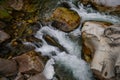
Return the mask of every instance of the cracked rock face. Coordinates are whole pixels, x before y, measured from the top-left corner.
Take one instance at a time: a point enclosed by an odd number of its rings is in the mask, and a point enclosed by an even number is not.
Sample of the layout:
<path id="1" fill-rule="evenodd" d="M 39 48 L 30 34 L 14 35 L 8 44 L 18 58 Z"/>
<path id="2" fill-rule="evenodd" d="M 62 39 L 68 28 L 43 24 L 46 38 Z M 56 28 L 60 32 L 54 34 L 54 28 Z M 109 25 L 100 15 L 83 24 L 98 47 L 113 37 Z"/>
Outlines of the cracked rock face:
<path id="1" fill-rule="evenodd" d="M 113 78 L 117 80 L 119 80 L 120 79 L 118 73 L 119 75 L 119 71 L 120 53 L 119 55 L 120 49 L 119 51 L 120 46 L 115 44 L 119 44 L 119 38 L 120 40 L 119 35 L 120 33 L 119 29 L 120 25 L 114 25 L 110 26 L 106 25 L 102 25 L 100 24 L 101 22 L 98 23 L 94 22 L 87 22 L 83 25 L 82 32 L 83 44 L 84 44 L 86 48 L 83 47 L 84 54 L 90 56 L 91 58 L 91 68 L 93 71 L 96 76 L 97 74 L 97 76 L 100 80 L 113 79 Z M 87 51 L 87 49 L 89 49 L 88 53 L 86 53 Z M 84 57 L 87 58 L 89 57 Z"/>

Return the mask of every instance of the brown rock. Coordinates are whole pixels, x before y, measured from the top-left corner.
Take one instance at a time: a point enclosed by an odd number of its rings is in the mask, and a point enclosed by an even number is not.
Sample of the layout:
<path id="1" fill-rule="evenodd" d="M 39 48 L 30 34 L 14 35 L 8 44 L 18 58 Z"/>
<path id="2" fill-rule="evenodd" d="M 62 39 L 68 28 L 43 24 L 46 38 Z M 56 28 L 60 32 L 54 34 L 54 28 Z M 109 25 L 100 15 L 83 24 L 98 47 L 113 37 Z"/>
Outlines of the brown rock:
<path id="1" fill-rule="evenodd" d="M 30 52 L 27 52 L 21 55 L 14 58 L 18 63 L 19 65 L 19 72 L 23 73 L 32 74 L 38 73 L 43 71 L 44 67 L 42 60 L 40 59 L 36 52 L 32 51 L 28 51 Z"/>
<path id="2" fill-rule="evenodd" d="M 16 74 L 17 72 L 17 64 L 15 60 L 8 60 L 0 58 L 0 74 L 6 76 L 12 76 Z"/>
<path id="3" fill-rule="evenodd" d="M 42 73 L 38 73 L 40 74 L 37 74 L 33 76 L 32 76 L 28 79 L 26 80 L 47 80 L 43 74 Z"/>
<path id="4" fill-rule="evenodd" d="M 5 32 L 0 30 L 0 43 L 10 38 L 10 36 Z"/>
<path id="5" fill-rule="evenodd" d="M 57 28 L 65 32 L 69 32 L 73 30 L 79 26 L 80 22 L 80 18 L 78 14 L 76 13 L 78 12 L 73 11 L 63 7 L 59 7 L 53 12 L 52 17 L 53 21 L 52 26 Z"/>

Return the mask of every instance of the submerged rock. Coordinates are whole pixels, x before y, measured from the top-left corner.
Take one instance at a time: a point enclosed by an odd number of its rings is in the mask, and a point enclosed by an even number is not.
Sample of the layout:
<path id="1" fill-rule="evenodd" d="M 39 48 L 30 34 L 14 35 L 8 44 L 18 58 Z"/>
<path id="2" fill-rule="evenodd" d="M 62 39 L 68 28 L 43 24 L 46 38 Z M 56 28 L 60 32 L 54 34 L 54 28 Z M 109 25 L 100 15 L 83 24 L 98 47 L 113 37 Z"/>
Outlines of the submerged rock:
<path id="1" fill-rule="evenodd" d="M 30 52 L 27 52 L 22 55 L 15 57 L 14 59 L 18 62 L 19 66 L 19 72 L 29 74 L 35 74 L 43 71 L 44 67 L 44 64 L 43 63 L 36 52 L 32 51 L 28 51 Z"/>
<path id="2" fill-rule="evenodd" d="M 48 35 L 46 35 L 42 37 L 46 40 L 47 43 L 54 46 L 59 48 L 61 52 L 62 51 L 65 51 L 66 53 L 66 51 L 63 46 L 62 46 L 52 37 Z"/>
<path id="3" fill-rule="evenodd" d="M 52 26 L 58 28 L 60 30 L 67 32 L 69 32 L 75 29 L 79 26 L 80 22 L 80 18 L 78 14 L 77 13 L 77 12 L 71 10 L 63 7 L 59 7 L 53 12 L 52 16 L 52 20 L 53 20 Z"/>

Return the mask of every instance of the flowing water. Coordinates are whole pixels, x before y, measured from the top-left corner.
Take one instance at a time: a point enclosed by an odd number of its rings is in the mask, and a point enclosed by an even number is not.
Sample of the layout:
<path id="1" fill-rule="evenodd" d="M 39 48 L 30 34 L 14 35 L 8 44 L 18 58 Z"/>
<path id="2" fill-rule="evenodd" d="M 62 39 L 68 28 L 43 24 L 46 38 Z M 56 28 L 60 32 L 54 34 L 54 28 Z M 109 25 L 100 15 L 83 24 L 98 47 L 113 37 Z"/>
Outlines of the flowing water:
<path id="1" fill-rule="evenodd" d="M 41 29 L 36 33 L 35 37 L 42 40 L 42 44 L 40 43 L 37 44 L 40 46 L 36 46 L 36 50 L 37 52 L 41 52 L 43 56 L 49 56 L 49 58 L 50 58 L 45 66 L 44 73 L 48 80 L 58 80 L 53 76 L 56 74 L 55 69 L 53 65 L 58 64 L 60 67 L 61 65 L 64 66 L 68 71 L 69 69 L 72 73 L 73 78 L 74 77 L 74 80 L 90 80 L 94 80 L 94 78 L 89 66 L 82 58 L 81 60 L 81 48 L 82 50 L 81 43 L 81 30 L 80 32 L 81 24 L 79 27 L 75 30 L 69 33 L 61 32 L 63 31 L 57 30 L 58 29 L 52 27 L 50 23 L 49 25 L 45 26 L 42 26 L 41 24 Z M 71 5 L 71 9 L 76 11 L 81 17 L 82 18 L 81 25 L 84 22 L 84 21 L 89 20 L 102 21 L 106 21 L 110 22 L 114 24 L 115 23 L 119 23 L 120 21 L 120 19 L 118 17 L 114 16 L 106 15 L 102 13 L 100 13 L 93 9 L 88 7 L 84 7 L 82 4 L 78 3 L 78 7 L 77 7 L 71 2 L 68 3 Z M 65 51 L 62 51 L 57 47 L 50 45 L 45 41 L 43 37 L 44 35 L 48 35 L 55 39 L 59 44 L 65 48 Z M 73 79 L 65 79 L 68 80 L 73 80 Z M 69 76 L 71 76 L 70 74 Z"/>

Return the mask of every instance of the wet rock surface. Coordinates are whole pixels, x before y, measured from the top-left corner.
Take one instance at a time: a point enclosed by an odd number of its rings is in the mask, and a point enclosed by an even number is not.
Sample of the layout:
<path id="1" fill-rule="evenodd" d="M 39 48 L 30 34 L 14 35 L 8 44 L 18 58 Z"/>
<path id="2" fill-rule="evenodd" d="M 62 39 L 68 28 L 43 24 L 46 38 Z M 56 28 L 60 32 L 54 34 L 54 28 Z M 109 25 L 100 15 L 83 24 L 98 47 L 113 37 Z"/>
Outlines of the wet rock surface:
<path id="1" fill-rule="evenodd" d="M 56 27 L 56 28 L 66 32 L 69 32 L 75 29 L 79 26 L 80 22 L 80 18 L 78 14 L 76 12 L 63 7 L 59 7 L 53 12 L 52 17 L 53 21 L 52 26 Z"/>
<path id="2" fill-rule="evenodd" d="M 43 63 L 40 59 L 38 55 L 37 57 L 37 53 L 33 51 L 30 51 L 20 56 L 15 57 L 14 59 L 18 62 L 19 68 L 19 72 L 29 74 L 34 74 L 42 72 L 44 68 L 44 64 Z"/>

